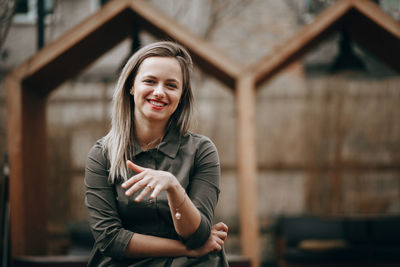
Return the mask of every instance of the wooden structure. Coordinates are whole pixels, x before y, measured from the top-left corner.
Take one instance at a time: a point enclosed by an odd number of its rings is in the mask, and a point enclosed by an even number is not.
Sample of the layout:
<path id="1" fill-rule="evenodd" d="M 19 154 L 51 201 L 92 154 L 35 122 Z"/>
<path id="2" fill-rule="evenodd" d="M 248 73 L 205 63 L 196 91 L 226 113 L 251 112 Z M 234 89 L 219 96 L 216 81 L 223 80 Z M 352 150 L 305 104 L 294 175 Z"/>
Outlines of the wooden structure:
<path id="1" fill-rule="evenodd" d="M 248 83 L 247 94 L 256 91 L 257 87 L 271 79 L 276 74 L 292 63 L 298 60 L 314 47 L 335 32 L 345 29 L 353 41 L 368 51 L 394 70 L 400 73 L 400 24 L 387 14 L 382 11 L 376 4 L 369 0 L 339 0 L 334 4 L 323 12 L 311 23 L 300 30 L 291 38 L 283 43 L 268 55 L 267 55 L 258 62 L 248 67 L 243 73 L 247 73 L 252 75 L 254 81 Z M 341 201 L 341 148 L 339 143 L 335 149 L 335 153 L 333 165 L 334 170 L 332 174 L 329 178 L 330 189 L 332 192 L 329 202 L 332 204 L 331 211 L 336 213 Z M 247 97 L 254 99 L 255 95 Z M 250 90 L 250 88 L 255 88 L 255 90 Z M 241 108 L 239 112 L 244 112 Z M 254 126 L 249 128 L 254 129 Z"/>
<path id="2" fill-rule="evenodd" d="M 259 239 L 257 211 L 257 173 L 255 131 L 255 102 L 256 88 L 292 62 L 299 59 L 305 52 L 331 33 L 345 25 L 354 40 L 396 70 L 400 70 L 400 54 L 397 49 L 400 45 L 400 25 L 377 6 L 368 0 L 340 0 L 323 13 L 312 23 L 299 32 L 293 39 L 286 42 L 275 52 L 249 67 L 241 68 L 239 64 L 228 58 L 207 42 L 191 33 L 143 0 L 113 0 L 96 13 L 44 48 L 31 58 L 13 70 L 6 78 L 8 113 L 8 147 L 11 169 L 10 178 L 11 226 L 11 239 L 12 256 L 45 254 L 46 245 L 46 175 L 46 102 L 48 94 L 58 86 L 81 71 L 110 49 L 129 36 L 134 27 L 148 31 L 159 38 L 175 40 L 188 48 L 196 64 L 204 71 L 220 80 L 234 91 L 237 103 L 237 155 L 239 194 L 240 229 L 242 252 L 252 260 L 253 266 L 259 266 Z"/>
<path id="3" fill-rule="evenodd" d="M 96 13 L 44 48 L 31 58 L 13 70 L 6 78 L 8 113 L 8 147 L 10 158 L 11 171 L 10 175 L 11 229 L 12 238 L 11 242 L 12 256 L 33 255 L 44 254 L 46 249 L 46 187 L 47 183 L 46 162 L 46 101 L 48 94 L 58 86 L 84 69 L 106 52 L 128 37 L 134 29 L 145 30 L 162 39 L 171 39 L 184 45 L 190 52 L 195 63 L 205 72 L 215 77 L 234 90 L 241 69 L 237 63 L 231 60 L 201 38 L 197 37 L 146 2 L 141 0 L 113 0 Z M 246 206 L 251 207 L 252 212 L 247 211 L 246 219 L 256 222 L 256 206 L 243 200 Z M 257 226 L 243 231 L 245 236 L 252 236 L 252 240 L 257 240 Z M 242 188 L 249 192 L 256 190 L 249 184 Z M 241 140 L 242 147 L 246 145 L 246 140 Z M 239 87 L 243 92 L 247 89 Z M 252 248 L 250 244 L 244 247 Z M 251 174 L 255 173 L 254 167 Z"/>
<path id="4" fill-rule="evenodd" d="M 250 73 L 254 76 L 253 84 L 254 88 L 266 82 L 280 71 L 306 54 L 307 52 L 333 33 L 345 29 L 353 41 L 375 56 L 392 69 L 400 73 L 400 23 L 381 10 L 376 4 L 369 0 L 339 0 L 334 4 L 323 12 L 310 24 L 306 26 L 290 39 L 285 42 L 268 55 L 256 63 L 248 67 L 246 73 Z M 342 185 L 341 180 L 343 163 L 341 161 L 341 145 L 339 141 L 335 148 L 333 164 L 333 171 L 329 178 L 329 183 L 331 192 L 329 202 L 331 205 L 330 212 L 337 213 L 340 206 Z"/>

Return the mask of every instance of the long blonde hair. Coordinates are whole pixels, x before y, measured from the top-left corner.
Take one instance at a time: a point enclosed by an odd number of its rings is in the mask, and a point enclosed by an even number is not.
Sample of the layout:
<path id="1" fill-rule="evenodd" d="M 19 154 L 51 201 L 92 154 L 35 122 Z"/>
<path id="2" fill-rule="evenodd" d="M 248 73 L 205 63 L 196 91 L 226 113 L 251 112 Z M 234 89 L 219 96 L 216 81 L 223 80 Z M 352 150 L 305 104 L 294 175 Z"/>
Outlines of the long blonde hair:
<path id="1" fill-rule="evenodd" d="M 172 115 L 168 124 L 172 127 L 176 127 L 179 131 L 181 135 L 185 135 L 189 129 L 191 120 L 193 105 L 193 94 L 190 79 L 190 75 L 193 65 L 191 57 L 185 48 L 175 43 L 167 41 L 163 41 L 150 44 L 142 48 L 132 55 L 124 67 L 120 75 L 114 91 L 113 100 L 111 129 L 105 137 L 103 145 L 110 162 L 109 179 L 112 184 L 119 177 L 126 181 L 127 175 L 126 160 L 130 159 L 133 151 L 135 141 L 134 136 L 134 101 L 130 91 L 132 87 L 139 68 L 142 63 L 146 58 L 153 57 L 171 57 L 176 59 L 179 63 L 182 71 L 183 81 L 183 90 L 179 105 Z"/>

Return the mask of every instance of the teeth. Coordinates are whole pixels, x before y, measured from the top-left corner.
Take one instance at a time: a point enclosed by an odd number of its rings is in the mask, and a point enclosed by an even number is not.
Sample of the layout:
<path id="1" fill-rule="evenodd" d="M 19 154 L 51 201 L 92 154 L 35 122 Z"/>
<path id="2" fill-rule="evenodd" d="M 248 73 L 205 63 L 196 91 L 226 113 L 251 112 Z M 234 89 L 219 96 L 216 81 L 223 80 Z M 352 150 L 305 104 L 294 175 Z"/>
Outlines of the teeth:
<path id="1" fill-rule="evenodd" d="M 164 106 L 164 104 L 150 100 L 149 102 L 153 105 L 158 106 L 156 107 L 160 107 Z"/>

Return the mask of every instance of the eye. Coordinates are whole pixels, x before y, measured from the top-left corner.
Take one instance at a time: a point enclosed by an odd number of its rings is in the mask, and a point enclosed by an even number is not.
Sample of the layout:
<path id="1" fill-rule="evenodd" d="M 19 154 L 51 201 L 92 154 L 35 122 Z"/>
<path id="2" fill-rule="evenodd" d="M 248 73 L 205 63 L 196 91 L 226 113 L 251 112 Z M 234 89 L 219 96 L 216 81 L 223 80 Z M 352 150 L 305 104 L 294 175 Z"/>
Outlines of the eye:
<path id="1" fill-rule="evenodd" d="M 154 80 L 150 79 L 145 79 L 143 82 L 146 84 L 153 84 L 156 82 Z"/>
<path id="2" fill-rule="evenodd" d="M 176 89 L 177 87 L 178 89 L 177 84 L 173 83 L 172 83 L 167 83 L 166 86 L 172 88 Z"/>

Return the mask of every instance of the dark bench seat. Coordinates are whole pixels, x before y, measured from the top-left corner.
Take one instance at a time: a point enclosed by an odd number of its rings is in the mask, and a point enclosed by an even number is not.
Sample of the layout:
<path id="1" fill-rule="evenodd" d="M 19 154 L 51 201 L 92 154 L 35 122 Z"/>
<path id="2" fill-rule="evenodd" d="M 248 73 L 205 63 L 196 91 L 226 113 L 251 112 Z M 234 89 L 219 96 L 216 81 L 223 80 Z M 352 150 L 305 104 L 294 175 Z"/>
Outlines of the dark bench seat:
<path id="1" fill-rule="evenodd" d="M 371 266 L 400 266 L 400 217 L 350 218 L 327 218 L 303 216 L 298 216 L 294 217 L 283 217 L 279 220 L 277 230 L 277 238 L 279 243 L 278 250 L 278 257 L 281 266 L 328 266 Z"/>

